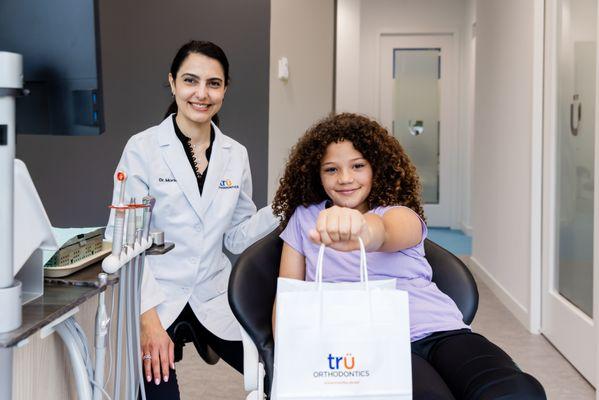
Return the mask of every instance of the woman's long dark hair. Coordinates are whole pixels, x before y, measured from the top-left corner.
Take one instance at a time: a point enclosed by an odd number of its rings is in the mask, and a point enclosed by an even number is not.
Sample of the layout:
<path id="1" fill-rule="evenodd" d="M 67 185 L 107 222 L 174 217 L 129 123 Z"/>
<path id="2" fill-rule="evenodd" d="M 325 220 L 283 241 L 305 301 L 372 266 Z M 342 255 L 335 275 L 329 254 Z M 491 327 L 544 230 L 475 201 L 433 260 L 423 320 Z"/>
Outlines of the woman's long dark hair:
<path id="1" fill-rule="evenodd" d="M 182 64 L 191 53 L 201 54 L 207 57 L 217 60 L 222 66 L 224 74 L 224 82 L 225 86 L 228 86 L 230 80 L 229 71 L 229 62 L 224 52 L 220 47 L 213 43 L 208 41 L 201 41 L 193 40 L 184 44 L 177 52 L 172 62 L 170 69 L 170 73 L 175 80 L 177 75 L 177 74 Z M 175 99 L 173 99 L 164 117 L 165 118 L 174 113 L 177 113 L 178 109 Z M 219 123 L 219 118 L 217 113 L 212 118 L 212 120 L 218 127 Z"/>

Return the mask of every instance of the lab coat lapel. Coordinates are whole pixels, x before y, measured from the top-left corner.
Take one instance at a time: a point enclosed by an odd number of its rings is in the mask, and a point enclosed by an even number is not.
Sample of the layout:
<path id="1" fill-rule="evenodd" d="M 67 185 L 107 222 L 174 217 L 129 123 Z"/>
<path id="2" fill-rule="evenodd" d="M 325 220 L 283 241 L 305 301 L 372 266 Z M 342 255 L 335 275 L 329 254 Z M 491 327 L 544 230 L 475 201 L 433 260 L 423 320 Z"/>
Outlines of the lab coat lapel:
<path id="1" fill-rule="evenodd" d="M 225 169 L 229 162 L 230 153 L 229 149 L 231 146 L 229 139 L 225 137 L 216 125 L 213 124 L 215 132 L 215 138 L 212 151 L 209 162 L 208 170 L 202 194 L 199 208 L 202 215 L 206 213 L 217 192 L 219 185 Z"/>
<path id="2" fill-rule="evenodd" d="M 163 157 L 177 182 L 178 185 L 184 194 L 192 208 L 201 220 L 202 214 L 200 208 L 201 199 L 197 183 L 197 179 L 183 147 L 174 130 L 172 116 L 164 120 L 160 126 L 160 139 L 159 139 Z"/>

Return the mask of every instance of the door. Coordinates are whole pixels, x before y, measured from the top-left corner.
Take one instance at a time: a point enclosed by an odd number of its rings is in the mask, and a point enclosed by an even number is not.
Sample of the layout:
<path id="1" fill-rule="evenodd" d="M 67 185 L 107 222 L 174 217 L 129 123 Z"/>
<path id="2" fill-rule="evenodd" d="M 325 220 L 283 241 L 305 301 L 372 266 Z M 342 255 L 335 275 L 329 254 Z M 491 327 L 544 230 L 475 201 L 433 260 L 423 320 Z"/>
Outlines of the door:
<path id="1" fill-rule="evenodd" d="M 543 253 L 542 332 L 590 383 L 596 384 L 597 341 L 595 327 L 597 312 L 597 300 L 594 294 L 598 276 L 597 248 L 597 197 L 595 191 L 597 165 L 595 151 L 597 147 L 596 123 L 597 29 L 597 0 L 548 0 L 546 4 L 545 43 L 545 108 L 543 180 L 544 184 L 543 219 Z"/>
<path id="2" fill-rule="evenodd" d="M 454 212 L 456 179 L 457 151 L 456 125 L 457 121 L 457 70 L 452 49 L 453 35 L 382 35 L 380 45 L 380 84 L 379 119 L 399 141 L 416 166 L 422 185 L 424 208 L 429 226 L 446 227 L 456 227 L 457 223 Z"/>

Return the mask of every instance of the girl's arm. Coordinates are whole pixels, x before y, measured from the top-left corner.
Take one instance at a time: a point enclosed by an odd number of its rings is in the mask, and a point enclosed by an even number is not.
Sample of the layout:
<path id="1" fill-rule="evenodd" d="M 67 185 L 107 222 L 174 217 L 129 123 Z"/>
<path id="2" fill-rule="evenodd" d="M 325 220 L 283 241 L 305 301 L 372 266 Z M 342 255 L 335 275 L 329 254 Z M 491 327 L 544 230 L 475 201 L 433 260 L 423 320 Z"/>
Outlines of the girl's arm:
<path id="1" fill-rule="evenodd" d="M 334 206 L 322 211 L 319 215 L 315 229 L 310 232 L 310 238 L 317 244 L 323 243 L 337 250 L 348 251 L 359 249 L 358 238 L 362 238 L 367 251 L 395 252 L 415 246 L 422 240 L 422 222 L 414 211 L 406 207 L 397 207 L 389 209 L 381 216 L 371 213 L 363 214 L 354 209 Z"/>
<path id="2" fill-rule="evenodd" d="M 305 257 L 300 253 L 286 243 L 284 243 L 283 246 L 279 273 L 279 277 L 303 280 L 305 279 Z M 275 332 L 276 312 L 276 297 L 275 300 L 272 313 L 272 321 L 273 337 Z"/>

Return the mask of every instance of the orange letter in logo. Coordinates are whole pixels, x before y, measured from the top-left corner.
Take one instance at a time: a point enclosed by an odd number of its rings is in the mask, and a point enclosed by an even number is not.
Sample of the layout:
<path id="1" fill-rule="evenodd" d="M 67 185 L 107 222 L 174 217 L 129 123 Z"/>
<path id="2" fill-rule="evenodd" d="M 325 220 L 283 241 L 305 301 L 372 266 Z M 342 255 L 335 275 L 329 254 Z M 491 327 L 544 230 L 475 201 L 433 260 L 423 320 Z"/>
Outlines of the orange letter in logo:
<path id="1" fill-rule="evenodd" d="M 353 356 L 350 355 L 352 354 L 347 354 L 346 358 L 345 356 L 343 362 L 344 363 L 344 367 L 349 370 L 353 369 L 355 366 L 355 360 Z M 348 365 L 348 359 L 351 359 L 351 365 Z"/>

